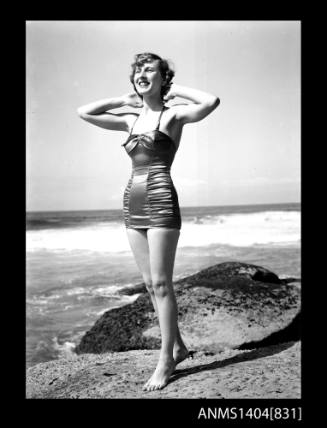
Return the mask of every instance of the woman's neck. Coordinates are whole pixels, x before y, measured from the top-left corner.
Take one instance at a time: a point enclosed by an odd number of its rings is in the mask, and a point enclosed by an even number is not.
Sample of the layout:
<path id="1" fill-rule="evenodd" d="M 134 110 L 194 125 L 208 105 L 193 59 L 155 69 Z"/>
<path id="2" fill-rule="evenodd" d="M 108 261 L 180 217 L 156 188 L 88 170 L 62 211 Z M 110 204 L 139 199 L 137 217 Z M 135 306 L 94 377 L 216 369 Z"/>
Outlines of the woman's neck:
<path id="1" fill-rule="evenodd" d="M 162 99 L 157 97 L 143 97 L 143 109 L 144 113 L 148 113 L 150 111 L 159 111 L 163 109 L 164 103 Z"/>

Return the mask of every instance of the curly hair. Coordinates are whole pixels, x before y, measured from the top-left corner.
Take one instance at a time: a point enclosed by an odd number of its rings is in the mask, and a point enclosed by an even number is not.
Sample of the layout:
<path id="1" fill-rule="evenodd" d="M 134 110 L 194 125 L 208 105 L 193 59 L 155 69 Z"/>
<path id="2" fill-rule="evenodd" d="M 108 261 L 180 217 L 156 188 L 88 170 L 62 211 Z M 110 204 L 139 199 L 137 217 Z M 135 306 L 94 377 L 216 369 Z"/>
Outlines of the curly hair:
<path id="1" fill-rule="evenodd" d="M 147 53 L 136 54 L 134 58 L 134 62 L 131 66 L 132 68 L 132 72 L 130 75 L 130 80 L 133 86 L 136 93 L 142 98 L 143 98 L 138 92 L 135 86 L 134 82 L 134 78 L 136 67 L 142 66 L 144 63 L 151 62 L 155 60 L 159 60 L 159 70 L 164 82 L 161 91 L 161 99 L 168 93 L 171 86 L 172 82 L 171 82 L 175 74 L 174 70 L 172 69 L 172 65 L 168 63 L 168 60 L 163 59 L 157 55 L 152 53 L 146 52 Z"/>

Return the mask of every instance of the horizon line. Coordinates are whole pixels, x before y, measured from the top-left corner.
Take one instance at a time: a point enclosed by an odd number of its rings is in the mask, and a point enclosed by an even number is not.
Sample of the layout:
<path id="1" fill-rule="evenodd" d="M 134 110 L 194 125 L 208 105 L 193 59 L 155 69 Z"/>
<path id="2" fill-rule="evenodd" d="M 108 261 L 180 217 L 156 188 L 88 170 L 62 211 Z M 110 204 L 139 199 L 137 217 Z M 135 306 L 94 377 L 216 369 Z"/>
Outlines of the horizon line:
<path id="1" fill-rule="evenodd" d="M 301 201 L 293 201 L 289 202 L 283 202 L 261 203 L 257 203 L 239 204 L 217 205 L 200 205 L 180 206 L 180 210 L 191 208 L 197 208 L 226 207 L 230 207 L 253 206 L 257 206 L 276 205 L 297 204 L 301 204 Z M 120 208 L 103 208 L 97 209 L 91 208 L 93 209 L 66 209 L 60 210 L 62 209 L 52 210 L 26 210 L 26 214 L 31 213 L 64 212 L 70 212 L 93 211 L 104 211 L 119 210 L 123 210 Z"/>

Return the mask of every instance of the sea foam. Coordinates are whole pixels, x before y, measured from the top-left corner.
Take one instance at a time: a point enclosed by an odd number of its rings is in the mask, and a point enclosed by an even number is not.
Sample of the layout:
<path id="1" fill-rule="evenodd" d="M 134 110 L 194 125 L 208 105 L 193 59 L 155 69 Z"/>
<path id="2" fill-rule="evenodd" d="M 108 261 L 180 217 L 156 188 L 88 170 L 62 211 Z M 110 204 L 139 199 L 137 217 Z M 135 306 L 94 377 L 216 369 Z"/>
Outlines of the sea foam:
<path id="1" fill-rule="evenodd" d="M 193 247 L 206 246 L 214 244 L 222 244 L 234 246 L 249 246 L 257 244 L 268 244 L 285 245 L 300 244 L 300 230 L 301 216 L 299 211 L 265 211 L 254 213 L 243 213 L 222 215 L 189 217 L 182 220 L 182 227 L 178 247 Z M 71 228 L 34 230 L 27 231 L 26 248 L 28 252 L 44 250 L 53 251 L 76 251 L 109 252 L 119 253 L 130 251 L 126 230 L 123 223 L 111 222 Z"/>

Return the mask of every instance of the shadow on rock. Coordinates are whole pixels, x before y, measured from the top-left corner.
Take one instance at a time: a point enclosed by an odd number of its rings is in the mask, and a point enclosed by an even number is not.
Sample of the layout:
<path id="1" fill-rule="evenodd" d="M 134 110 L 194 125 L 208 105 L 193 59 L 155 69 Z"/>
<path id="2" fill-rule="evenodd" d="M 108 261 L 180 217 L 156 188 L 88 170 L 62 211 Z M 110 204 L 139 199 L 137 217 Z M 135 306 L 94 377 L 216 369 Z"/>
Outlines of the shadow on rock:
<path id="1" fill-rule="evenodd" d="M 259 341 L 253 341 L 245 343 L 235 349 L 243 350 L 252 349 L 256 349 L 283 343 L 293 341 L 297 341 L 301 339 L 301 311 L 295 317 L 290 324 L 283 329 L 273 333 L 265 338 Z"/>
<path id="2" fill-rule="evenodd" d="M 250 352 L 241 354 L 221 361 L 215 361 L 209 364 L 200 365 L 186 369 L 178 370 L 175 371 L 170 380 L 169 383 L 171 383 L 183 377 L 200 372 L 205 371 L 213 370 L 223 368 L 227 366 L 235 364 L 268 357 L 279 353 L 289 348 L 294 345 L 294 342 L 289 342 L 253 350 Z"/>

